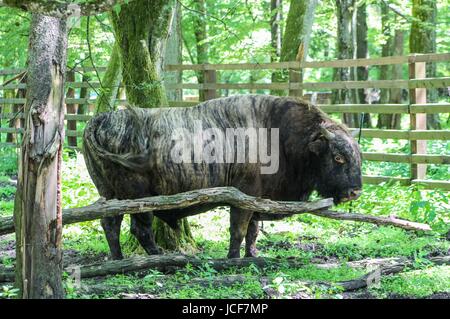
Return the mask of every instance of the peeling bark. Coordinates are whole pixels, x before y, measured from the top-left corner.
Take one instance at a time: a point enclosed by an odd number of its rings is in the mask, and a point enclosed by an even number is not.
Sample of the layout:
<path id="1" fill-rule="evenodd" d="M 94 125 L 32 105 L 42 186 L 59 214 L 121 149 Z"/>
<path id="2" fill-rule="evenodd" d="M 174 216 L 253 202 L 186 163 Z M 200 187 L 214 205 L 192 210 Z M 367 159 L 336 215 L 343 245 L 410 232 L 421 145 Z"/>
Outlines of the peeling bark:
<path id="1" fill-rule="evenodd" d="M 33 14 L 31 26 L 27 81 L 27 101 L 25 107 L 25 129 L 19 162 L 18 185 L 14 207 L 16 234 L 16 251 L 17 259 L 16 282 L 22 293 L 22 298 L 62 298 L 64 294 L 61 280 L 62 266 L 61 240 L 62 232 L 62 216 L 60 180 L 62 143 L 64 139 L 64 85 L 66 65 L 67 33 L 66 20 Z"/>

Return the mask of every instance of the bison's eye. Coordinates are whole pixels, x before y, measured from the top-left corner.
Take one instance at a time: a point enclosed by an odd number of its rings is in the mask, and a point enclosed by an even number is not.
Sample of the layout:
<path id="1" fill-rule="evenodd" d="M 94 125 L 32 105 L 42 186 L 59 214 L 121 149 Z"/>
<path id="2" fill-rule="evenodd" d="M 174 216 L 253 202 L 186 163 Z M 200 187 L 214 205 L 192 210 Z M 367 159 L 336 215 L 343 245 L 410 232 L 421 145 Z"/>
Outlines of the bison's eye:
<path id="1" fill-rule="evenodd" d="M 339 163 L 342 164 L 345 162 L 343 157 L 342 156 L 338 154 L 339 155 L 335 155 L 334 160 Z"/>

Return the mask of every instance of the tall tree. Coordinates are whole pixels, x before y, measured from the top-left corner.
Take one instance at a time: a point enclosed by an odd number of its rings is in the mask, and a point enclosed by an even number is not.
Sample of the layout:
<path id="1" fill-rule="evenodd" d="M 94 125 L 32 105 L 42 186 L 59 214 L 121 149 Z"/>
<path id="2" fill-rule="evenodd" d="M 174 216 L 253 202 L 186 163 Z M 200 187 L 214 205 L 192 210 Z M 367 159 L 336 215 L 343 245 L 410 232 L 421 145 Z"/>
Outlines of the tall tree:
<path id="1" fill-rule="evenodd" d="M 16 231 L 16 282 L 24 298 L 62 298 L 64 294 L 61 277 L 62 273 L 62 253 L 61 248 L 62 226 L 62 217 L 60 175 L 62 148 L 64 132 L 64 79 L 65 75 L 67 39 L 66 20 L 33 13 L 31 23 L 27 81 L 27 101 L 25 107 L 25 133 L 23 137 L 18 178 L 18 190 L 16 195 L 14 212 Z"/>
<path id="2" fill-rule="evenodd" d="M 74 9 L 73 3 L 54 1 L 29 1 L 3 0 L 4 4 L 33 12 L 30 30 L 27 75 L 27 88 L 25 110 L 25 129 L 19 161 L 18 183 L 14 208 L 14 218 L 16 234 L 16 282 L 22 298 L 64 298 L 64 292 L 62 281 L 62 252 L 61 248 L 62 230 L 61 177 L 62 145 L 64 138 L 64 90 L 66 67 L 67 43 L 67 17 L 75 13 L 94 14 L 103 10 L 110 10 L 116 1 L 92 1 L 86 4 L 77 4 Z"/>
<path id="3" fill-rule="evenodd" d="M 306 58 L 308 51 L 313 22 L 314 22 L 314 15 L 317 4 L 317 0 L 307 0 L 303 1 L 291 1 L 286 23 L 281 49 L 280 57 L 280 61 L 302 61 Z M 280 72 L 276 72 L 274 78 L 276 82 L 286 81 L 287 73 Z M 274 94 L 280 95 L 284 92 L 274 91 Z M 301 74 L 297 77 L 301 79 Z"/>
<path id="4" fill-rule="evenodd" d="M 172 19 L 177 15 L 173 13 L 177 7 L 174 0 L 167 1 L 163 0 L 142 0 L 133 2 L 123 6 L 119 13 L 112 11 L 112 20 L 117 42 L 119 46 L 122 60 L 123 78 L 126 89 L 127 98 L 130 104 L 140 107 L 155 107 L 168 106 L 168 102 L 163 84 L 161 80 L 167 41 L 170 28 L 174 26 Z M 183 245 L 191 246 L 193 242 L 192 237 L 187 219 L 179 220 L 178 230 L 173 230 L 164 222 L 154 217 L 153 228 L 157 243 L 164 248 L 171 249 L 183 249 Z"/>
<path id="5" fill-rule="evenodd" d="M 403 55 L 404 39 L 404 32 L 401 25 L 397 20 L 397 15 L 393 15 L 392 11 L 384 1 L 381 4 L 381 17 L 382 33 L 384 39 L 381 52 L 382 56 Z M 377 128 L 400 129 L 401 121 L 401 114 L 379 114 L 377 124 Z M 397 79 L 401 79 L 403 76 L 402 64 L 392 66 L 384 65 L 380 67 L 380 80 Z M 402 89 L 382 89 L 380 96 L 380 103 L 402 103 Z"/>
<path id="6" fill-rule="evenodd" d="M 436 53 L 436 26 L 437 6 L 435 0 L 412 0 L 412 14 L 413 20 L 412 20 L 409 45 L 410 53 Z M 439 114 L 427 114 L 427 126 L 430 128 L 440 129 Z M 436 63 L 428 63 L 426 72 L 427 77 L 436 77 Z M 427 96 L 428 102 L 436 102 L 437 96 L 437 92 L 434 88 L 427 90 Z"/>
<path id="7" fill-rule="evenodd" d="M 196 60 L 197 64 L 203 64 L 208 63 L 209 45 L 207 39 L 208 35 L 207 33 L 206 4 L 205 0 L 194 0 L 192 4 L 195 13 L 193 17 L 193 26 L 196 45 Z M 204 83 L 204 75 L 202 71 L 197 72 L 197 77 L 198 83 Z M 199 100 L 203 102 L 205 98 L 203 90 L 199 90 Z"/>
<path id="8" fill-rule="evenodd" d="M 363 2 L 357 7 L 356 24 L 356 58 L 362 58 L 364 59 L 368 57 L 368 42 L 367 35 L 368 31 L 367 20 L 367 7 L 365 2 Z M 361 67 L 357 67 L 356 72 L 356 80 L 361 81 L 368 81 L 368 66 L 363 66 Z M 357 103 L 362 104 L 366 103 L 366 97 L 364 88 L 357 90 Z M 371 125 L 370 113 L 366 113 L 364 116 L 363 127 L 370 127 Z"/>
<path id="9" fill-rule="evenodd" d="M 181 24 L 181 17 L 182 15 L 180 2 L 177 1 L 176 8 L 173 12 L 172 24 L 169 29 L 169 33 L 168 37 L 164 65 L 173 64 L 182 64 L 182 47 Z M 165 83 L 182 83 L 182 73 L 179 71 L 173 71 L 171 72 L 164 72 L 164 77 Z M 182 101 L 182 89 L 173 89 L 171 90 L 166 90 L 167 96 L 170 101 Z"/>
<path id="10" fill-rule="evenodd" d="M 119 45 L 122 62 L 123 81 L 126 87 L 127 97 L 130 104 L 141 107 L 152 107 L 169 106 L 163 84 L 160 78 L 160 71 L 162 67 L 164 48 L 173 7 L 174 7 L 173 1 L 153 0 L 140 0 L 123 5 L 119 13 L 112 11 L 112 22 L 117 43 Z"/>
<path id="11" fill-rule="evenodd" d="M 282 0 L 271 0 L 271 13 L 270 17 L 271 39 L 271 46 L 273 50 L 273 54 L 271 56 L 271 61 L 273 62 L 278 61 L 281 54 L 282 38 L 282 31 L 281 22 L 283 17 L 282 14 Z"/>
<path id="12" fill-rule="evenodd" d="M 337 35 L 336 50 L 337 59 L 353 59 L 355 54 L 354 47 L 354 29 L 353 24 L 355 16 L 355 0 L 336 0 Z M 353 104 L 356 100 L 356 94 L 355 90 L 341 89 L 333 94 L 334 103 L 343 104 Z M 354 79 L 354 72 L 352 72 L 351 68 L 337 68 L 335 70 L 334 77 L 335 81 L 348 81 Z M 358 116 L 354 114 L 343 113 L 342 118 L 343 122 L 347 124 L 350 127 L 357 127 L 358 123 Z"/>

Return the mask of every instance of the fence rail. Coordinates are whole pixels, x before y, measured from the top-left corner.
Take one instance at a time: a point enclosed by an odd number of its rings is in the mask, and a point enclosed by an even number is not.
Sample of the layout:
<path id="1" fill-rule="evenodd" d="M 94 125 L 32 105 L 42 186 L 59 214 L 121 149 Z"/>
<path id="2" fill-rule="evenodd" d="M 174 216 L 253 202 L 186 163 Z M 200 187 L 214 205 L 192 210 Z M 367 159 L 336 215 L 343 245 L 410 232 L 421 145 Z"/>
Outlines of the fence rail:
<path id="1" fill-rule="evenodd" d="M 363 176 L 364 183 L 377 184 L 383 182 L 396 181 L 403 185 L 420 184 L 428 188 L 438 188 L 450 190 L 450 181 L 432 180 L 425 179 L 425 168 L 427 164 L 440 165 L 450 165 L 450 156 L 443 154 L 438 155 L 426 154 L 426 141 L 439 140 L 450 140 L 450 130 L 426 130 L 425 114 L 450 113 L 450 103 L 426 103 L 426 89 L 450 88 L 450 77 L 425 78 L 425 63 L 450 63 L 450 53 L 444 54 L 431 54 L 346 60 L 266 63 L 205 64 L 193 65 L 166 65 L 166 72 L 196 71 L 204 73 L 205 83 L 164 83 L 167 90 L 198 90 L 204 92 L 205 99 L 219 97 L 222 90 L 247 90 L 251 92 L 265 90 L 283 90 L 294 96 L 303 96 L 303 91 L 315 92 L 320 91 L 369 89 L 406 89 L 409 94 L 409 103 L 397 104 L 319 104 L 320 109 L 328 113 L 358 113 L 405 114 L 409 116 L 410 124 L 409 129 L 381 129 L 365 128 L 361 130 L 362 138 L 397 139 L 409 141 L 411 150 L 409 154 L 399 153 L 364 152 L 362 157 L 367 161 L 402 163 L 410 166 L 410 177 L 370 176 Z M 0 128 L 0 147 L 18 147 L 18 136 L 24 132 L 20 124 L 23 119 L 22 108 L 26 101 L 25 97 L 26 83 L 21 83 L 17 75 L 27 71 L 23 69 L 2 69 L 0 75 L 6 84 L 0 86 L 0 91 L 4 92 L 0 100 L 0 106 L 9 106 L 14 112 L 4 107 L 0 115 L 0 120 L 8 120 L 9 125 Z M 304 81 L 302 69 L 320 68 L 347 68 L 352 67 L 394 65 L 406 63 L 409 67 L 409 78 L 394 80 L 344 81 L 312 83 Z M 291 74 L 286 82 L 276 83 L 218 83 L 216 72 L 221 71 L 238 71 L 285 70 Z M 82 96 L 81 91 L 101 89 L 99 81 L 87 82 L 79 81 L 71 79 L 65 86 L 72 89 L 72 94 L 65 99 L 67 105 L 93 106 L 96 102 L 96 94 L 88 93 Z M 75 114 L 72 109 L 72 114 L 66 114 L 65 118 L 72 128 L 65 131 L 71 148 L 78 147 L 76 139 L 82 137 L 83 131 L 77 128 L 76 122 L 85 122 L 92 118 L 92 114 Z M 170 107 L 184 107 L 199 104 L 195 101 L 169 101 Z M 89 74 L 93 72 L 95 68 L 79 67 L 70 71 Z M 127 103 L 126 99 L 115 99 L 115 104 L 122 105 Z M 106 72 L 106 67 L 96 67 L 98 72 Z M 7 78 L 17 76 L 15 82 Z M 73 90 L 79 90 L 80 94 L 73 94 Z M 1 137 L 7 135 L 7 140 Z"/>

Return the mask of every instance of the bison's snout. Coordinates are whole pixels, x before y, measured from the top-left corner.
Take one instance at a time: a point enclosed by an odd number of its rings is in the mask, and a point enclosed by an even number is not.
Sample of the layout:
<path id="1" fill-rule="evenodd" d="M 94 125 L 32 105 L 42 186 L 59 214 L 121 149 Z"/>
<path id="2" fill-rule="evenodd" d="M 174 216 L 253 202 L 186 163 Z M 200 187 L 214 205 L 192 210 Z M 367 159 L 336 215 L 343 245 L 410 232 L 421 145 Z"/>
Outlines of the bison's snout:
<path id="1" fill-rule="evenodd" d="M 355 200 L 361 196 L 362 190 L 360 189 L 353 189 L 349 191 L 347 195 L 340 199 L 340 202 L 346 202 L 348 201 Z"/>

